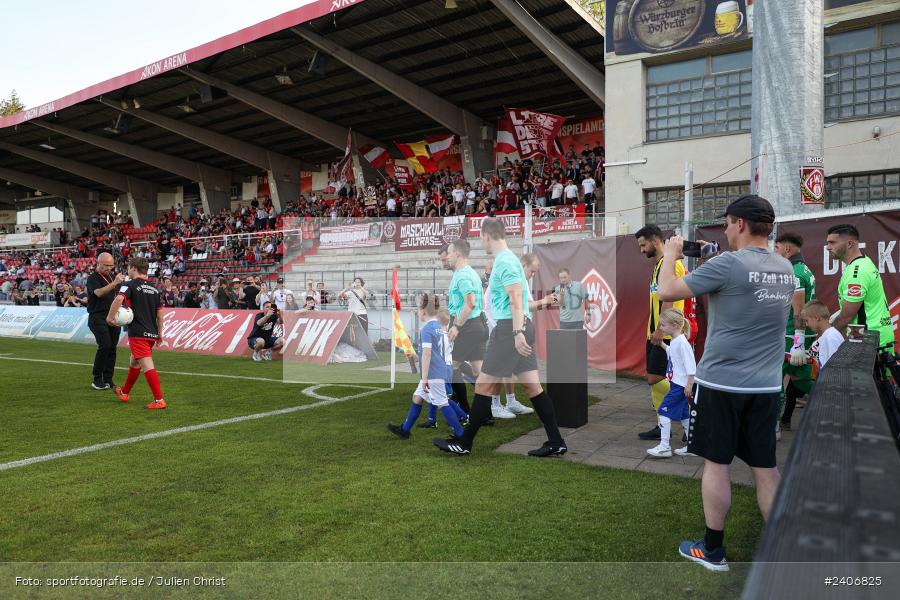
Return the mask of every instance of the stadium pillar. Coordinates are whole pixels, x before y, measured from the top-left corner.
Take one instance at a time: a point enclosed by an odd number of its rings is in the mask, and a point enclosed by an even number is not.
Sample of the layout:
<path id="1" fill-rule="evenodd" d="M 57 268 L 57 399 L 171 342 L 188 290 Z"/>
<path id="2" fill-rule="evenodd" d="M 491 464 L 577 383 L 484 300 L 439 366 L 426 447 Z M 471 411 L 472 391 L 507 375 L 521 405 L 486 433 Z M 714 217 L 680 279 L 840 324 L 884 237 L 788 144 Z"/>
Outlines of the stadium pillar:
<path id="1" fill-rule="evenodd" d="M 293 27 L 291 31 L 317 48 L 326 52 L 360 74 L 406 102 L 439 123 L 448 128 L 451 132 L 460 136 L 463 168 L 466 179 L 473 182 L 479 171 L 492 169 L 493 138 L 484 141 L 482 133 L 483 120 L 478 116 L 446 100 L 418 85 L 312 31 L 307 27 Z"/>
<path id="2" fill-rule="evenodd" d="M 492 4 L 506 16 L 511 22 L 600 107 L 605 107 L 605 76 L 585 59 L 539 22 L 523 7 L 515 0 L 491 0 Z"/>
<path id="3" fill-rule="evenodd" d="M 128 106 L 102 98 L 98 100 L 105 105 L 118 111 L 133 115 L 140 119 L 231 156 L 266 171 L 269 177 L 273 203 L 278 211 L 282 210 L 282 202 L 299 197 L 300 170 L 314 170 L 313 165 L 245 141 L 143 109 L 134 109 Z"/>
<path id="4" fill-rule="evenodd" d="M 116 140 L 99 136 L 53 123 L 36 120 L 31 123 L 46 129 L 152 166 L 200 184 L 203 207 L 207 215 L 216 213 L 222 208 L 230 208 L 231 174 L 227 171 L 214 167 Z"/>
<path id="5" fill-rule="evenodd" d="M 824 206 L 824 11 L 823 0 L 796 0 L 792 2 L 776 2 L 772 0 L 759 0 L 755 3 L 752 60 L 751 159 L 751 190 L 769 199 L 779 217 L 815 210 Z M 801 178 L 811 175 L 810 184 L 817 185 L 823 205 L 803 204 L 802 198 L 810 199 L 801 182 Z"/>
<path id="6" fill-rule="evenodd" d="M 325 120 L 321 118 L 242 87 L 228 82 L 215 76 L 189 68 L 181 68 L 182 73 L 202 83 L 224 90 L 228 95 L 237 100 L 341 150 L 345 149 L 347 134 L 347 128 Z M 362 134 L 355 132 L 358 142 L 363 145 L 369 144 L 388 148 L 386 144 Z"/>
<path id="7" fill-rule="evenodd" d="M 152 182 L 128 175 L 56 155 L 51 152 L 42 152 L 18 146 L 4 142 L 0 142 L 0 149 L 53 167 L 96 182 L 128 195 L 132 218 L 138 227 L 148 224 L 155 219 L 157 204 L 157 186 Z"/>

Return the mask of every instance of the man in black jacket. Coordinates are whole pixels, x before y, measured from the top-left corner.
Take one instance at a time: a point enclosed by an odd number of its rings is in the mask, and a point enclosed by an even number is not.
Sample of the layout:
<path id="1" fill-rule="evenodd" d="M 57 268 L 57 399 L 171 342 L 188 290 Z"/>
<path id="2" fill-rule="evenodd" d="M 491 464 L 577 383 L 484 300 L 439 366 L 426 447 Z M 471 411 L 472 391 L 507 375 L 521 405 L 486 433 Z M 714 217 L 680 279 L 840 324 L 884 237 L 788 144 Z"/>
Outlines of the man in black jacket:
<path id="1" fill-rule="evenodd" d="M 116 349 L 120 335 L 120 328 L 108 325 L 106 318 L 118 287 L 124 280 L 123 274 L 114 274 L 115 263 L 111 254 L 105 252 L 98 254 L 96 270 L 88 278 L 87 283 L 88 299 L 89 327 L 95 337 L 98 347 L 94 358 L 92 388 L 98 390 L 113 389 L 113 376 L 116 360 Z"/>

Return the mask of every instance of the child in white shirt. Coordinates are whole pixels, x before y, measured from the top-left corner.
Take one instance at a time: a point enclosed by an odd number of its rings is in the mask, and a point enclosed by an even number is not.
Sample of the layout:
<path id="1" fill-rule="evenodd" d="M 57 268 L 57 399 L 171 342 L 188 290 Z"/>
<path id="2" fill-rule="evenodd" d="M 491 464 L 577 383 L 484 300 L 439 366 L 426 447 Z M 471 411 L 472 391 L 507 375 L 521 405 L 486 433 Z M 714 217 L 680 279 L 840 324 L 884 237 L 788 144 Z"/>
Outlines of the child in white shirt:
<path id="1" fill-rule="evenodd" d="M 673 336 L 670 345 L 664 345 L 668 357 L 667 376 L 670 382 L 670 388 L 657 411 L 661 437 L 660 444 L 646 451 L 648 455 L 658 458 L 672 458 L 672 450 L 670 446 L 671 424 L 674 419 L 681 422 L 686 433 L 689 429 L 690 415 L 689 402 L 693 395 L 696 366 L 693 349 L 688 341 L 691 326 L 682 312 L 674 308 L 663 311 L 659 316 L 660 329 L 667 335 Z M 675 450 L 675 454 L 682 456 L 690 455 L 687 446 Z"/>
<path id="2" fill-rule="evenodd" d="M 806 320 L 807 325 L 818 334 L 818 338 L 812 345 L 809 352 L 810 358 L 819 371 L 823 367 L 844 341 L 844 337 L 830 323 L 830 313 L 828 307 L 822 302 L 818 300 L 813 300 L 806 304 L 801 313 L 801 317 Z"/>

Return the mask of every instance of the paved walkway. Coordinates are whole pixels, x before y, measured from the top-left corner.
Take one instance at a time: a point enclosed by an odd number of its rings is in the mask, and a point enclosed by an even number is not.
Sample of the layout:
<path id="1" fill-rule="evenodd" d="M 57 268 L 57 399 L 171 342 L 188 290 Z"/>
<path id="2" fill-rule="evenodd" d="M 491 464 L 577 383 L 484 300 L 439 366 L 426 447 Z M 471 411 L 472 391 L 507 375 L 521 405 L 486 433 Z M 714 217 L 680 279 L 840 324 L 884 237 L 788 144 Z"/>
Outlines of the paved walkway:
<path id="1" fill-rule="evenodd" d="M 657 443 L 639 440 L 636 434 L 651 428 L 657 422 L 649 404 L 649 388 L 644 380 L 620 378 L 616 383 L 591 385 L 589 394 L 601 399 L 588 408 L 588 424 L 577 429 L 561 428 L 568 447 L 565 460 L 596 466 L 641 471 L 701 479 L 704 459 L 697 457 L 654 458 L 646 454 L 646 450 Z M 547 438 L 541 427 L 497 449 L 501 452 L 522 454 L 541 445 Z M 752 472 L 743 461 L 736 459 L 732 467 L 732 481 L 739 484 L 753 485 Z M 784 464 L 793 439 L 792 432 L 784 432 L 777 446 L 777 461 L 779 466 Z M 673 449 L 681 446 L 682 429 L 680 424 L 673 424 L 672 445 Z M 803 412 L 795 412 L 793 420 L 796 427 Z"/>

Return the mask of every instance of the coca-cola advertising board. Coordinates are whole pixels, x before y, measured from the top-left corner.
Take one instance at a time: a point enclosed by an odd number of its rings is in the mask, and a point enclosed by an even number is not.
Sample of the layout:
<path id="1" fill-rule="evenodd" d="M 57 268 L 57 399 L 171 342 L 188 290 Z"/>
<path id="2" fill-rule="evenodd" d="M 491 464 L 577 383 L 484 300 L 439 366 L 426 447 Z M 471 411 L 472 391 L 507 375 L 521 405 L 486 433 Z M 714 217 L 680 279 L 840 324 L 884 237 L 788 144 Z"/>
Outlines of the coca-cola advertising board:
<path id="1" fill-rule="evenodd" d="M 223 356 L 249 356 L 251 351 L 246 341 L 254 326 L 254 321 L 259 313 L 245 310 L 202 310 L 173 308 L 164 311 L 163 345 L 157 349 L 164 350 Z M 344 341 L 359 348 L 371 359 L 376 357 L 367 336 L 358 333 L 362 331 L 356 316 L 347 311 L 293 311 L 283 313 L 283 335 L 285 343 L 281 353 L 285 360 L 323 365 L 327 363 L 338 343 Z M 123 336 L 118 345 L 128 347 L 127 336 Z"/>

